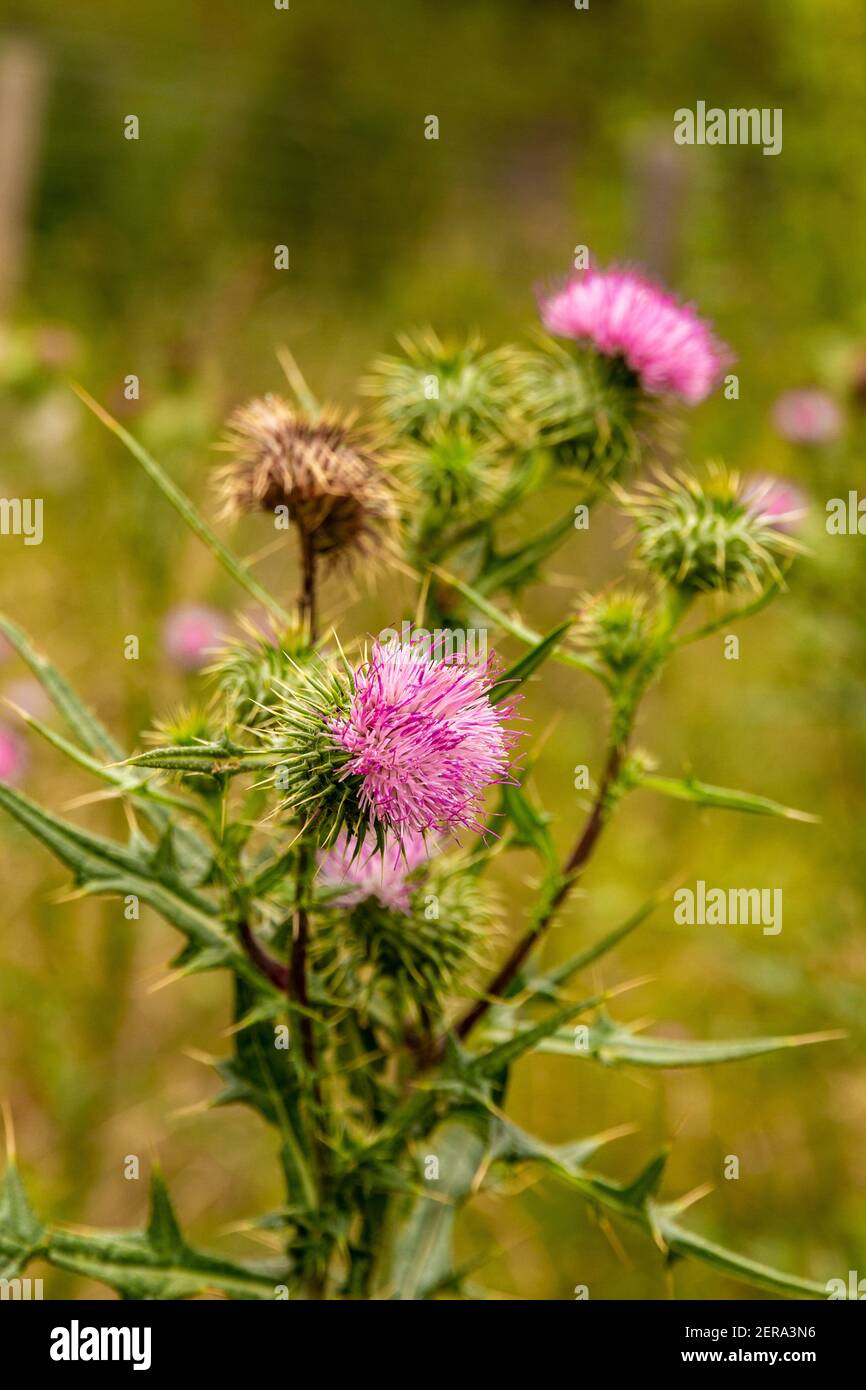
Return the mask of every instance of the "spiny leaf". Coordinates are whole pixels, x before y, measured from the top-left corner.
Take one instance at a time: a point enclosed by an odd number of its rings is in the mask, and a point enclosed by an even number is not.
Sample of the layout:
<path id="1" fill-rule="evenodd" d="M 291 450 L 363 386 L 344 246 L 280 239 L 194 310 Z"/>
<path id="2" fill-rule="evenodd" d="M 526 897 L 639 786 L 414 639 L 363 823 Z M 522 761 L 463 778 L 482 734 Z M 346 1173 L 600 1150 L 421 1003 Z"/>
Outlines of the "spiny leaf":
<path id="1" fill-rule="evenodd" d="M 439 1179 L 429 1185 L 429 1193 L 418 1197 L 398 1212 L 399 1225 L 389 1263 L 388 1291 L 391 1297 L 400 1300 L 424 1299 L 443 1286 L 453 1273 L 453 1242 L 454 1228 L 460 1208 L 471 1194 L 486 1148 L 483 1136 L 465 1124 L 446 1122 L 424 1144 L 438 1160 Z"/>
<path id="2" fill-rule="evenodd" d="M 16 1277 L 39 1252 L 44 1238 L 44 1230 L 32 1211 L 16 1167 L 10 1159 L 0 1189 L 0 1278 L 10 1279 Z"/>
<path id="3" fill-rule="evenodd" d="M 789 819 L 809 823 L 818 823 L 820 818 L 783 805 L 768 798 L 744 792 L 709 785 L 692 778 L 675 779 L 647 774 L 639 774 L 635 783 L 637 787 L 656 792 L 662 795 L 710 807 Z"/>
<path id="4" fill-rule="evenodd" d="M 196 744 L 153 749 L 127 759 L 124 765 L 130 767 L 200 773 L 213 776 L 235 775 L 242 772 L 260 769 L 278 761 L 280 755 L 273 749 L 252 750 L 231 744 Z"/>
<path id="5" fill-rule="evenodd" d="M 104 425 L 119 439 L 140 464 L 188 526 L 211 551 L 226 571 L 257 601 L 270 611 L 282 627 L 289 626 L 290 616 L 255 578 L 247 566 L 221 542 L 188 498 L 142 445 L 82 388 L 75 386 L 75 390 L 83 402 Z"/>
<path id="6" fill-rule="evenodd" d="M 582 1035 L 579 1047 L 571 1031 L 563 1031 L 541 1039 L 534 1050 L 545 1053 L 591 1059 L 606 1065 L 627 1065 L 652 1068 L 673 1068 L 703 1066 L 737 1061 L 819 1042 L 835 1040 L 844 1035 L 837 1032 L 727 1040 L 679 1040 L 649 1037 L 638 1034 L 602 1015 Z M 503 1030 L 497 1029 L 492 1036 L 501 1038 Z"/>
<path id="7" fill-rule="evenodd" d="M 68 682 L 51 662 L 35 648 L 26 633 L 0 612 L 0 631 L 15 649 L 42 685 L 58 710 L 89 751 L 101 757 L 116 761 L 123 756 L 122 750 L 94 714 L 84 705 Z"/>

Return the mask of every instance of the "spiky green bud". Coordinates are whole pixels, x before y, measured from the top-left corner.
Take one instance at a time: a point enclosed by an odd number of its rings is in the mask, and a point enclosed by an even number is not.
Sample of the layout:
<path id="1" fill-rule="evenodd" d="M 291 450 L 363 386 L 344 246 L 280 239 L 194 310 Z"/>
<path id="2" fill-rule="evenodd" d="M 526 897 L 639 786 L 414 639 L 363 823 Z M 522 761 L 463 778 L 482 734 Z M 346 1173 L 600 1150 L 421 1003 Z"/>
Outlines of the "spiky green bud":
<path id="1" fill-rule="evenodd" d="M 667 582 L 687 591 L 734 591 L 748 588 L 760 593 L 772 583 L 783 584 L 783 570 L 802 547 L 744 495 L 738 474 L 714 463 L 703 481 L 681 471 L 669 475 L 659 471 L 654 480 L 642 483 L 630 494 L 619 494 L 625 511 L 634 520 L 638 535 L 638 556 L 642 562 Z"/>

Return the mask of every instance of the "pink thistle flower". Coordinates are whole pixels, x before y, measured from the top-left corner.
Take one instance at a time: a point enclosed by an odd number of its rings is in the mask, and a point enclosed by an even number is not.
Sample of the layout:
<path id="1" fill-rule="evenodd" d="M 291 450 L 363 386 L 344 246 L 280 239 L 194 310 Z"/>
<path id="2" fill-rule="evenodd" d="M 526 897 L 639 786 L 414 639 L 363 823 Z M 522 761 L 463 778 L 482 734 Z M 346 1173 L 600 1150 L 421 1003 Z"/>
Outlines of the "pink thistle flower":
<path id="1" fill-rule="evenodd" d="M 15 731 L 4 724 L 0 724 L 0 780 L 11 785 L 18 785 L 25 774 L 28 762 L 27 750 L 24 743 Z"/>
<path id="2" fill-rule="evenodd" d="M 402 838 L 408 831 L 470 829 L 486 833 L 479 819 L 484 791 L 489 785 L 509 780 L 509 749 L 518 735 L 502 727 L 504 719 L 513 713 L 513 702 L 490 703 L 489 695 L 494 683 L 490 662 L 436 661 L 414 644 L 392 642 L 374 644 L 370 660 L 354 672 L 354 688 L 346 715 L 329 720 L 328 727 L 337 744 L 351 756 L 339 776 L 360 776 L 359 803 L 370 819 L 394 830 Z"/>
<path id="3" fill-rule="evenodd" d="M 790 533 L 798 529 L 797 523 L 804 517 L 806 509 L 806 498 L 802 491 L 789 482 L 768 476 L 760 476 L 746 481 L 742 491 L 742 499 L 751 515 L 760 517 L 764 522 L 785 533 Z"/>
<path id="4" fill-rule="evenodd" d="M 343 829 L 335 839 L 333 847 L 319 855 L 319 870 L 323 881 L 328 888 L 342 890 L 332 900 L 335 906 L 350 908 L 370 898 L 375 898 L 383 907 L 408 914 L 413 884 L 409 882 L 410 875 L 429 859 L 429 848 L 423 836 L 415 831 L 408 831 L 400 839 L 391 832 L 387 834 L 384 852 L 379 853 L 373 835 L 368 835 L 360 851 L 355 853 L 356 845 Z"/>
<path id="5" fill-rule="evenodd" d="M 572 278 L 563 288 L 541 299 L 540 308 L 543 323 L 552 334 L 590 343 L 604 356 L 621 357 L 638 377 L 644 390 L 651 394 L 673 393 L 693 405 L 706 397 L 722 377 L 724 369 L 733 359 L 729 349 L 716 340 L 708 324 L 699 317 L 692 306 L 683 304 L 654 283 L 632 271 L 614 268 L 604 271 L 589 269 Z"/>
<path id="6" fill-rule="evenodd" d="M 204 665 L 215 648 L 221 645 L 231 626 L 230 619 L 223 613 L 204 605 L 179 605 L 169 612 L 163 624 L 163 649 L 170 661 L 184 671 L 196 671 Z"/>
<path id="7" fill-rule="evenodd" d="M 825 392 L 815 389 L 788 391 L 777 398 L 773 408 L 773 421 L 778 434 L 790 443 L 820 445 L 833 442 L 841 432 L 842 422 L 841 412 L 835 401 Z"/>

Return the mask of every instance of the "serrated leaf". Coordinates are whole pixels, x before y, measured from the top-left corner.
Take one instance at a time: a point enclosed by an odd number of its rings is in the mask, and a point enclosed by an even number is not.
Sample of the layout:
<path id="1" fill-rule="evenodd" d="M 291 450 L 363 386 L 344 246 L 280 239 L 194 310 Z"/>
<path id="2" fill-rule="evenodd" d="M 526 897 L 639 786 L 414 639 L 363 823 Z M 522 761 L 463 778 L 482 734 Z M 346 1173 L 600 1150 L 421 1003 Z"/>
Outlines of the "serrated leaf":
<path id="1" fill-rule="evenodd" d="M 242 1300 L 275 1299 L 277 1286 L 288 1282 L 288 1271 L 283 1265 L 266 1272 L 263 1267 L 245 1266 L 194 1250 L 182 1236 L 165 1185 L 157 1174 L 151 1183 L 150 1214 L 146 1231 L 128 1233 L 82 1233 L 51 1229 L 42 1256 L 56 1267 L 103 1282 L 127 1299 L 170 1300 L 190 1298 L 214 1291 Z"/>
<path id="2" fill-rule="evenodd" d="M 9 1279 L 15 1278 L 40 1251 L 45 1235 L 43 1228 L 33 1213 L 16 1167 L 10 1160 L 7 1165 L 3 1180 L 0 1184 L 0 1278 Z"/>

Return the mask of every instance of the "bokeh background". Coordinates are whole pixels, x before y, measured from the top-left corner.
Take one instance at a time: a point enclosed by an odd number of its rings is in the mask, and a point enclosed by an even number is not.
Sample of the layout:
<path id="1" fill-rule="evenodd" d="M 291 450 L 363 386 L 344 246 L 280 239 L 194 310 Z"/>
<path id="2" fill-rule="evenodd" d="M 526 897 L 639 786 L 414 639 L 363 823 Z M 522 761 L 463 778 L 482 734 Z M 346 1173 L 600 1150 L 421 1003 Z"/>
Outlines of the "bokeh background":
<path id="1" fill-rule="evenodd" d="M 162 637 L 166 616 L 181 603 L 232 611 L 240 598 L 115 441 L 87 416 L 68 386 L 76 378 L 118 414 L 212 515 L 207 482 L 222 418 L 248 394 L 281 387 L 274 347 L 288 342 L 318 394 L 350 404 L 365 365 L 401 328 L 431 322 L 444 333 L 477 327 L 490 342 L 522 335 L 534 325 L 534 285 L 569 269 L 575 245 L 587 244 L 600 262 L 633 257 L 699 304 L 738 353 L 739 400 L 715 399 L 688 417 L 688 453 L 790 478 L 810 497 L 809 558 L 798 566 L 789 594 L 742 629 L 740 661 L 725 661 L 721 636 L 683 652 L 647 705 L 639 736 L 665 771 L 764 793 L 822 816 L 818 827 L 724 815 L 637 795 L 627 802 L 547 951 L 552 961 L 616 924 L 674 873 L 722 886 L 782 887 L 785 930 L 773 939 L 754 928 L 678 928 L 665 907 L 597 971 L 599 984 L 654 977 L 619 1003 L 618 1017 L 652 1019 L 667 1036 L 717 1038 L 841 1028 L 846 1040 L 709 1070 L 661 1074 L 609 1071 L 572 1058 L 532 1059 L 517 1068 L 510 1106 L 521 1124 L 559 1141 L 634 1119 L 640 1130 L 601 1156 L 610 1173 L 626 1176 L 660 1143 L 674 1140 L 666 1193 L 717 1184 L 691 1218 L 703 1233 L 814 1279 L 866 1274 L 866 958 L 863 849 L 865 540 L 825 534 L 825 500 L 862 486 L 866 385 L 866 169 L 863 162 L 866 16 L 860 3 L 593 0 L 585 13 L 566 0 L 427 0 L 269 4 L 151 0 L 147 7 L 6 0 L 0 31 L 0 494 L 45 498 L 45 542 L 38 548 L 0 537 L 0 599 L 131 748 L 160 713 L 190 697 L 191 679 L 173 664 Z M 235 1227 L 279 1199 L 270 1138 L 246 1110 L 205 1110 L 216 1080 L 195 1054 L 220 1052 L 229 1018 L 225 980 L 199 977 L 158 990 L 177 938 L 149 912 L 130 924 L 117 903 L 56 901 L 64 872 L 13 827 L 0 824 L 0 1090 L 14 1110 L 22 1165 L 41 1211 L 78 1224 L 131 1225 L 144 1217 L 147 1166 L 159 1155 L 192 1238 L 239 1255 L 258 1251 Z M 463 1252 L 489 1255 L 478 1279 L 506 1295 L 569 1299 L 576 1283 L 602 1298 L 666 1297 L 670 1290 L 658 1252 L 626 1229 L 617 1250 L 577 1197 L 546 1181 L 510 1198 L 483 1198 L 462 1221 Z M 528 691 L 527 713 L 548 736 L 535 778 L 564 851 L 583 814 L 572 768 L 599 765 L 604 711 L 579 674 L 554 667 Z M 530 619 L 543 628 L 624 564 L 620 523 L 601 514 L 560 553 L 527 602 Z M 783 108 L 784 151 L 771 159 L 754 147 L 680 148 L 673 144 L 673 110 L 696 103 Z M 24 789 L 52 806 L 75 806 L 94 786 L 24 735 L 10 711 L 0 717 Z M 331 583 L 326 614 L 351 636 L 402 616 L 401 579 Z M 778 395 L 817 386 L 838 404 L 841 428 L 822 446 L 790 443 L 773 423 Z M 678 1297 L 751 1297 L 749 1289 L 685 1264 L 673 1273 Z M 3 655 L 0 693 L 38 708 L 38 695 L 16 659 Z M 531 864 L 516 859 L 503 881 L 512 931 L 518 929 Z M 292 556 L 265 553 L 258 570 L 276 592 L 292 594 Z M 50 1296 L 104 1297 L 102 1287 L 38 1270 Z M 89 802 L 70 812 L 92 827 L 122 831 L 117 807 Z M 252 521 L 233 538 L 245 555 L 266 548 L 274 533 Z M 571 501 L 566 488 L 525 515 L 528 528 Z M 125 1155 L 142 1157 L 142 1181 L 123 1179 Z M 290 247 L 290 270 L 274 270 L 274 245 Z M 740 1156 L 740 1180 L 722 1178 L 727 1154 Z M 139 635 L 140 660 L 124 660 L 125 635 Z M 426 115 L 439 116 L 440 140 L 423 139 Z M 140 401 L 124 399 L 124 378 L 140 377 Z M 122 135 L 128 114 L 141 121 L 137 142 Z"/>

